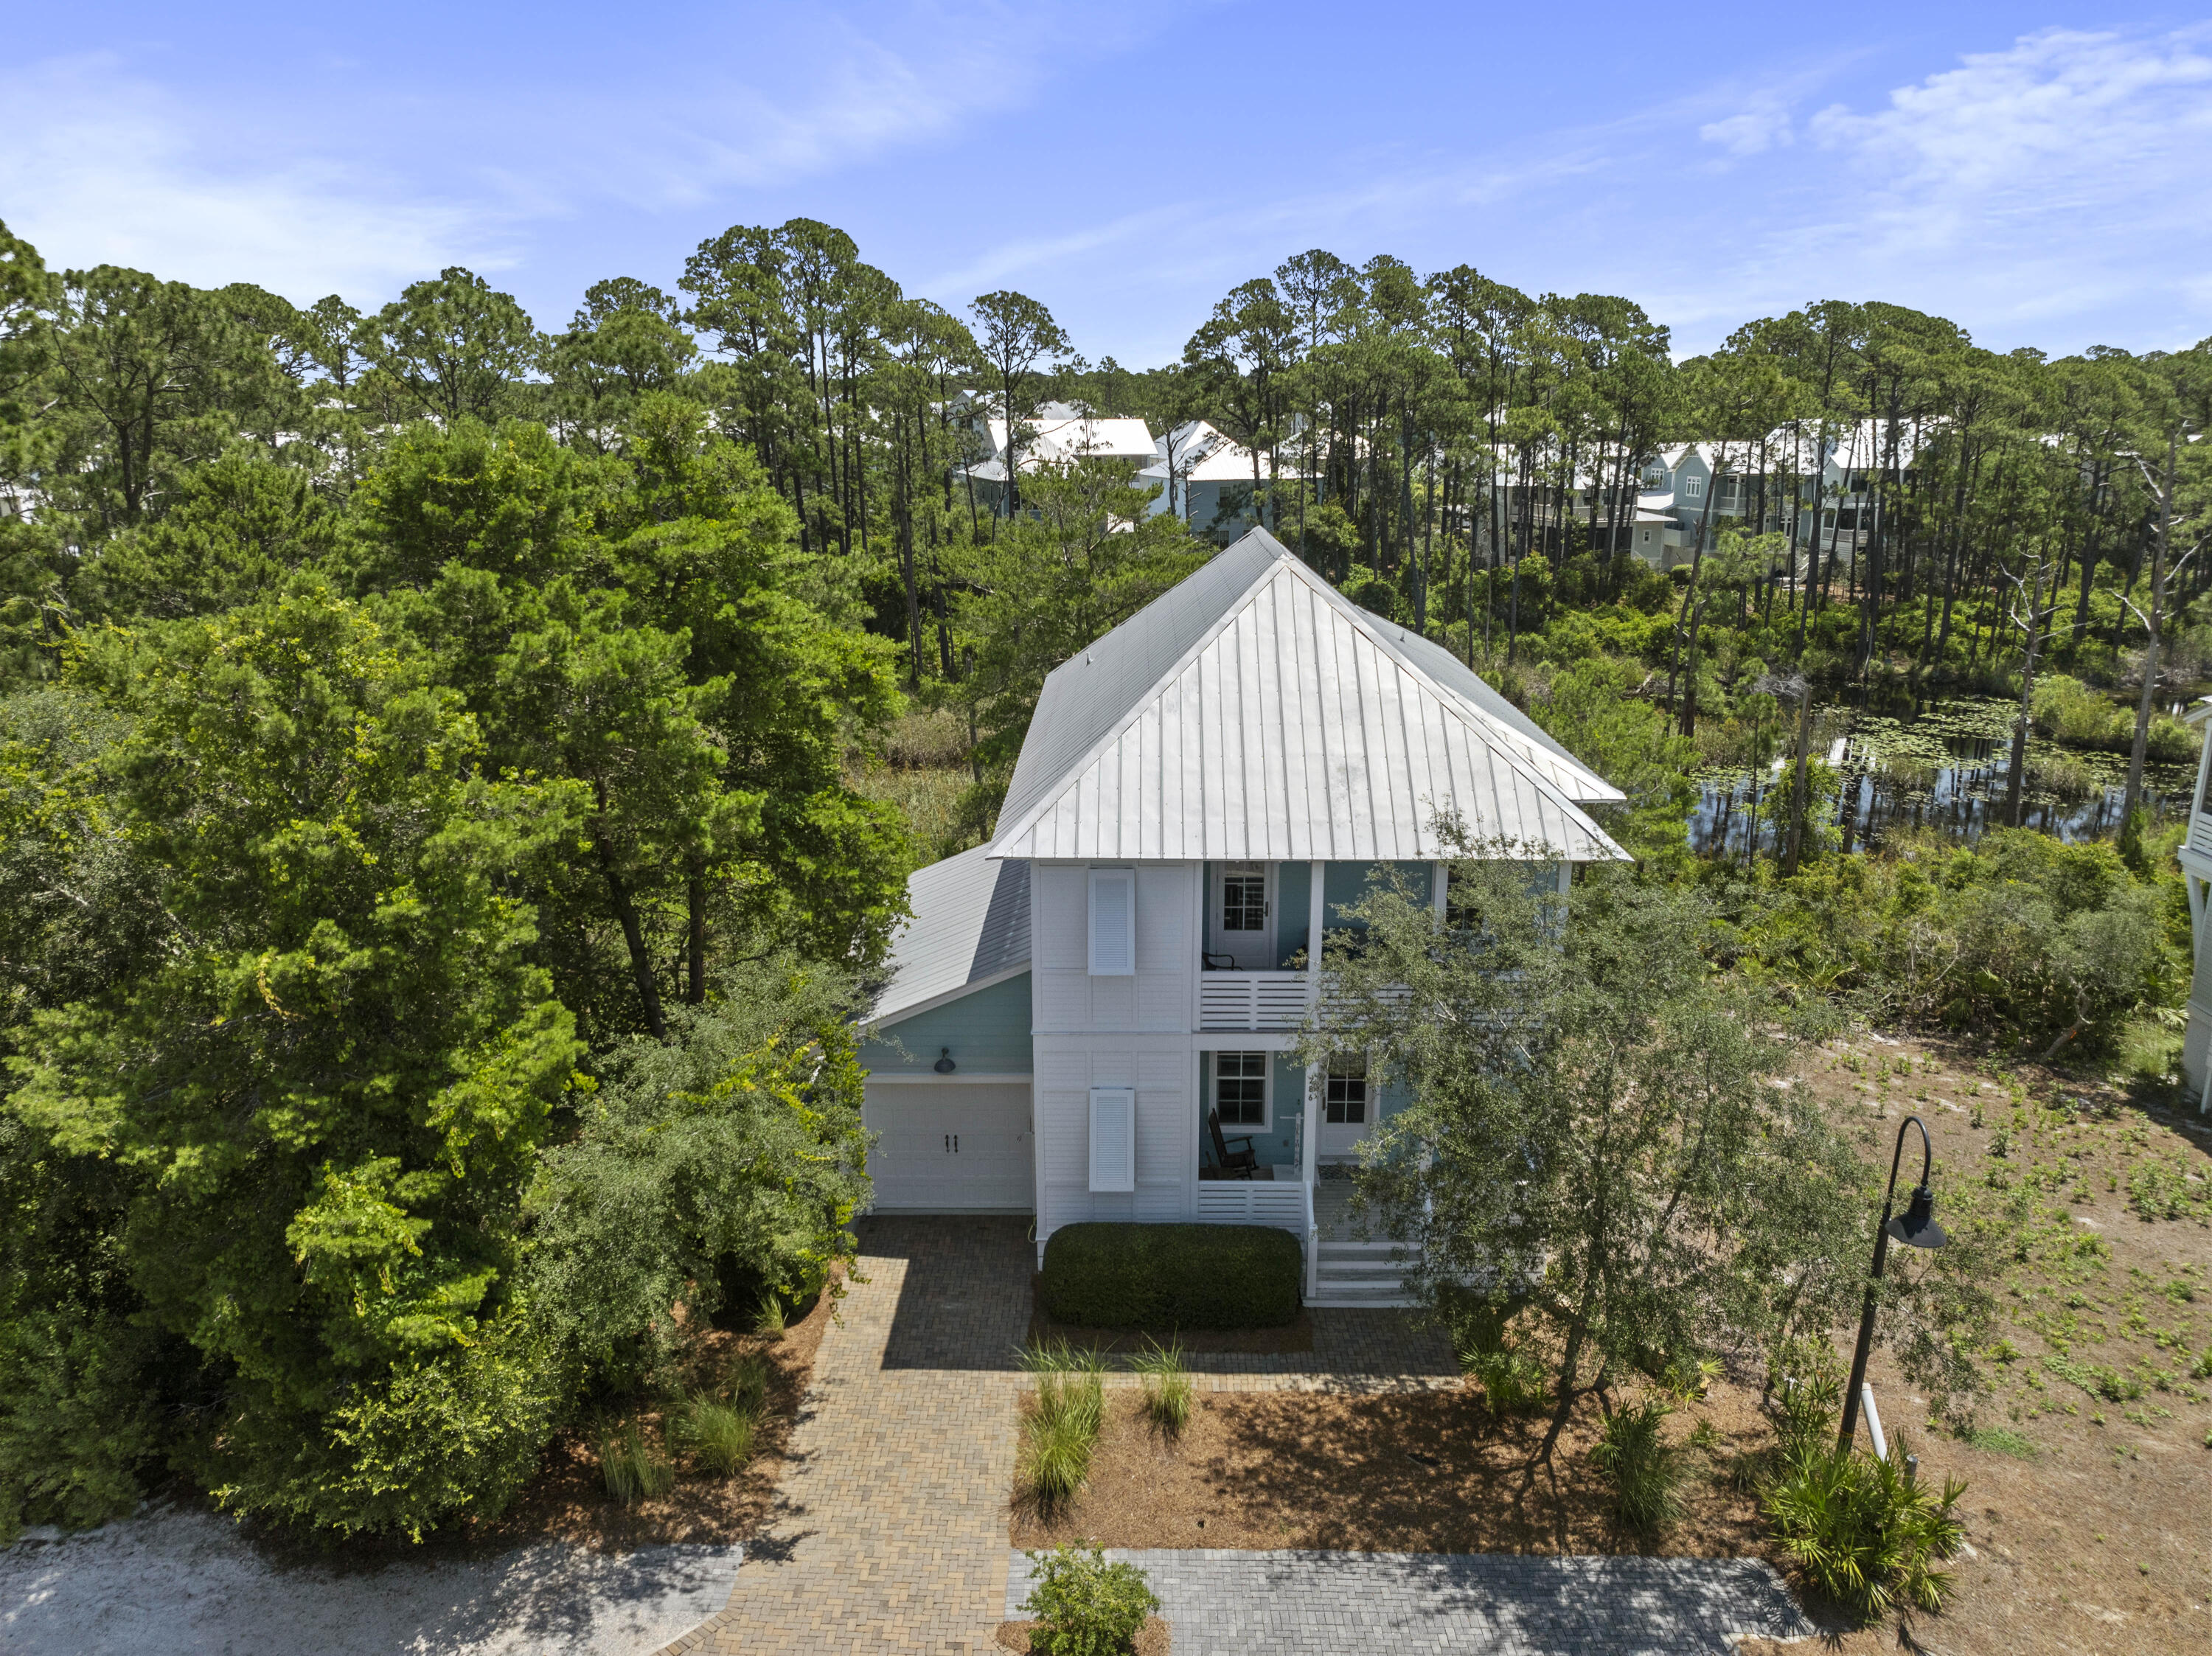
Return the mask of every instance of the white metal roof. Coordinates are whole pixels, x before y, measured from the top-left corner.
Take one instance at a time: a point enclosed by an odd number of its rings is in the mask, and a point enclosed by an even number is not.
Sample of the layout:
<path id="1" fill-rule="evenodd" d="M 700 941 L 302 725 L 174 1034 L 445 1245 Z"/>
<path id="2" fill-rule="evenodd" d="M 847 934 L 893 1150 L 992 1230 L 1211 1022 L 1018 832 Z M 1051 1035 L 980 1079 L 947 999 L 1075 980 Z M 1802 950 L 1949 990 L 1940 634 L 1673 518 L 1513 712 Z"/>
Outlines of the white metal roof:
<path id="1" fill-rule="evenodd" d="M 977 847 L 912 873 L 908 881 L 911 915 L 893 940 L 889 983 L 869 1016 L 874 1024 L 891 1022 L 1028 969 L 1030 949 L 1029 865 L 1022 860 L 992 860 L 986 847 Z"/>
<path id="2" fill-rule="evenodd" d="M 1442 852 L 1435 819 L 1455 815 L 1477 841 L 1510 840 L 1532 858 L 1611 861 L 1626 856 L 1577 804 L 1571 789 L 1596 803 L 1621 798 L 1524 720 L 1499 714 L 1481 682 L 1444 652 L 1356 607 L 1263 530 L 1253 530 L 1192 576 L 1048 676 L 1003 808 L 994 858 L 1430 859 Z"/>

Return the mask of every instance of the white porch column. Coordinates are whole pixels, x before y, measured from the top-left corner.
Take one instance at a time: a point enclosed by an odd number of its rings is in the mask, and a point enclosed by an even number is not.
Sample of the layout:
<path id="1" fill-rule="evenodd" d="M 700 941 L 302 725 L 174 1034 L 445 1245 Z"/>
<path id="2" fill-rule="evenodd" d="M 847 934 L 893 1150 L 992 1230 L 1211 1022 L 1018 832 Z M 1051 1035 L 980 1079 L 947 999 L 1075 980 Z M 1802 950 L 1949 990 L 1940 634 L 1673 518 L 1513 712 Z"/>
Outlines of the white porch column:
<path id="1" fill-rule="evenodd" d="M 1307 1065 L 1304 1130 L 1301 1135 L 1301 1179 L 1306 1189 L 1310 1216 L 1317 1210 L 1318 1147 L 1325 1091 L 1326 1063 Z M 1325 937 L 1325 862 L 1316 858 L 1310 864 L 1308 955 L 1308 996 L 1310 1010 L 1318 1015 Z M 1318 1295 L 1318 1223 L 1310 1224 L 1304 1240 L 1305 1296 L 1309 1303 Z"/>

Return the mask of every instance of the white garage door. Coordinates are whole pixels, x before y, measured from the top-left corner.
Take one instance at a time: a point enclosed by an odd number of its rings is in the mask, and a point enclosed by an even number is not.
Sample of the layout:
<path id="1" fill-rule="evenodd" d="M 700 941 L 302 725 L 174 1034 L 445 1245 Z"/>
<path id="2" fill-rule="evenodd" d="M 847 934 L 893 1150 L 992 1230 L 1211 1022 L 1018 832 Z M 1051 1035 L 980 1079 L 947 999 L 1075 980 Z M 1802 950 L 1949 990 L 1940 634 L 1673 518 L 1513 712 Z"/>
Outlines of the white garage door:
<path id="1" fill-rule="evenodd" d="M 876 1210 L 944 1212 L 970 1210 L 1033 1210 L 1033 1154 L 1028 1084 L 901 1083 L 871 1080 L 866 1088 L 864 1124 L 876 1138 L 869 1160 Z"/>

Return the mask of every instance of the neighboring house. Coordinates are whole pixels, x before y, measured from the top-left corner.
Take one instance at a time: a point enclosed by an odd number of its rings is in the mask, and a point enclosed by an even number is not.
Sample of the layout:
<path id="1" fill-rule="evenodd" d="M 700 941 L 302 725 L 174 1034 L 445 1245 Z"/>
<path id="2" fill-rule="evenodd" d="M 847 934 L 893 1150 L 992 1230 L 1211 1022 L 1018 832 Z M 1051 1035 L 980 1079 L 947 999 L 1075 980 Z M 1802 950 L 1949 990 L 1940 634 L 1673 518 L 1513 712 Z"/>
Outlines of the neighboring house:
<path id="1" fill-rule="evenodd" d="M 1095 417 L 1068 403 L 1048 403 L 1024 424 L 1019 464 L 1026 475 L 1046 464 L 1062 464 L 1087 457 L 1127 461 L 1141 468 L 1152 464 L 1157 449 L 1148 425 L 1134 417 Z M 990 447 L 990 458 L 968 469 L 980 505 L 995 513 L 1004 507 L 1008 425 L 1003 419 L 993 416 L 970 422 Z"/>
<path id="2" fill-rule="evenodd" d="M 2202 699 L 2184 715 L 2186 722 L 2198 728 L 2200 742 L 2200 761 L 2187 831 L 2177 857 L 2184 873 L 2192 926 L 2194 952 L 2183 1062 L 2185 1085 L 2195 1093 L 2199 1114 L 2212 1107 L 2212 948 L 2208 948 L 2208 931 L 2212 931 L 2212 912 L 2208 912 L 2208 901 L 2212 901 L 2212 811 L 2208 811 L 2208 771 L 2212 771 L 2212 743 L 2205 741 L 2208 726 L 2212 726 L 2212 698 Z"/>
<path id="3" fill-rule="evenodd" d="M 1161 491 L 1151 507 L 1153 514 L 1173 512 L 1195 533 L 1224 546 L 1259 523 L 1260 506 L 1255 500 L 1255 476 L 1264 484 L 1275 476 L 1267 454 L 1256 455 L 1207 422 L 1198 420 L 1176 428 L 1157 441 L 1154 458 L 1137 476 L 1139 484 L 1157 487 Z M 1287 467 L 1282 475 L 1288 479 L 1297 475 Z"/>
<path id="4" fill-rule="evenodd" d="M 1341 1233 L 1342 1184 L 1322 1170 L 1357 1160 L 1366 1135 L 1401 1101 L 1370 1085 L 1356 1050 L 1310 1076 L 1291 1049 L 1319 1000 L 1308 950 L 1389 863 L 1440 901 L 1438 815 L 1454 815 L 1479 842 L 1510 841 L 1565 883 L 1574 865 L 1624 856 L 1583 808 L 1622 799 L 1447 651 L 1355 606 L 1266 531 L 1256 530 L 1048 677 L 990 843 L 915 873 L 888 982 L 865 1030 L 866 1109 L 878 1210 L 1033 1213 L 1039 1247 L 1062 1225 L 1091 1219 L 1280 1224 L 1305 1240 L 1310 1301 L 1381 1303 L 1400 1293 L 1388 1241 L 1357 1243 Z M 1230 1140 L 1249 1140 L 1260 1177 L 1218 1178 L 1211 1115 Z"/>

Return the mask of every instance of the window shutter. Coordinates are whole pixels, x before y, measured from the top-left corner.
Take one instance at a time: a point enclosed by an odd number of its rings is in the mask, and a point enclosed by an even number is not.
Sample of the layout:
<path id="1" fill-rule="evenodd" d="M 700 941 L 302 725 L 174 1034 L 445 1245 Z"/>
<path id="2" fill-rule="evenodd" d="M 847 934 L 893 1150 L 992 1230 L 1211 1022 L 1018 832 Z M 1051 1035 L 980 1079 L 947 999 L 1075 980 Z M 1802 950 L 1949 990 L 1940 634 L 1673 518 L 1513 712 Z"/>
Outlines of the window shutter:
<path id="1" fill-rule="evenodd" d="M 1134 1089 L 1127 1088 L 1094 1088 L 1090 1090 L 1089 1156 L 1089 1190 L 1094 1192 L 1132 1192 L 1134 1188 Z"/>
<path id="2" fill-rule="evenodd" d="M 1089 972 L 1091 975 L 1133 975 L 1134 972 L 1135 876 L 1133 870 L 1093 870 L 1090 875 Z"/>

